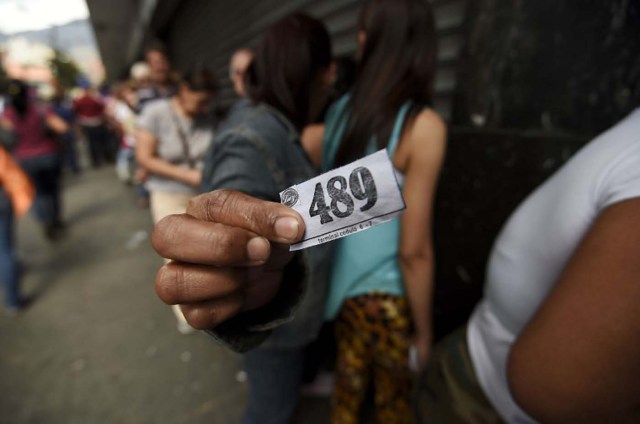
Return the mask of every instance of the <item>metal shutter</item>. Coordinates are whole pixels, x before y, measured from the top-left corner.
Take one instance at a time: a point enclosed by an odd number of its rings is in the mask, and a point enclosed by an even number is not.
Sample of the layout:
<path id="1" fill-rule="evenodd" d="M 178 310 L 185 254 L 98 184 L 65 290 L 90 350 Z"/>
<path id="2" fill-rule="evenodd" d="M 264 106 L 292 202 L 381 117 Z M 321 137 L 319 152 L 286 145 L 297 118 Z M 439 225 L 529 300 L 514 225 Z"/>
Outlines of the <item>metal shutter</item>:
<path id="1" fill-rule="evenodd" d="M 253 46 L 260 35 L 270 24 L 289 13 L 300 10 L 322 20 L 326 25 L 332 37 L 335 56 L 354 55 L 356 50 L 357 20 L 362 0 L 324 0 L 320 1 L 302 0 L 268 0 L 254 1 L 250 0 L 222 1 L 192 0 L 181 1 L 166 29 L 157 28 L 159 37 L 166 42 L 175 65 L 180 70 L 197 60 L 203 61 L 214 69 L 221 83 L 220 103 L 225 108 L 234 101 L 234 95 L 228 75 L 227 67 L 230 56 L 236 49 L 247 46 Z M 436 87 L 435 107 L 446 119 L 450 117 L 453 94 L 456 86 L 456 72 L 463 35 L 462 31 L 466 0 L 434 0 L 439 40 L 439 66 Z"/>

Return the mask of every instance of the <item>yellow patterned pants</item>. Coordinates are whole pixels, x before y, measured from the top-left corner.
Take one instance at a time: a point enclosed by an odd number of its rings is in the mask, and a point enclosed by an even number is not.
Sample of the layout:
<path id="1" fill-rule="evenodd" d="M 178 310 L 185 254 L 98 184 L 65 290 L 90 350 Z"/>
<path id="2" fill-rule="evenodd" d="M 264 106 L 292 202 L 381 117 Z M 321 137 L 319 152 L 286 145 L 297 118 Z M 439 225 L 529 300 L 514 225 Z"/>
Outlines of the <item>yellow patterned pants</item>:
<path id="1" fill-rule="evenodd" d="M 358 422 L 362 403 L 370 383 L 374 384 L 375 422 L 389 424 L 411 422 L 411 376 L 408 364 L 408 355 L 412 329 L 410 313 L 406 298 L 376 293 L 356 297 L 346 300 L 335 322 L 337 346 L 336 384 L 332 400 L 331 420 L 333 424 L 349 424 Z"/>

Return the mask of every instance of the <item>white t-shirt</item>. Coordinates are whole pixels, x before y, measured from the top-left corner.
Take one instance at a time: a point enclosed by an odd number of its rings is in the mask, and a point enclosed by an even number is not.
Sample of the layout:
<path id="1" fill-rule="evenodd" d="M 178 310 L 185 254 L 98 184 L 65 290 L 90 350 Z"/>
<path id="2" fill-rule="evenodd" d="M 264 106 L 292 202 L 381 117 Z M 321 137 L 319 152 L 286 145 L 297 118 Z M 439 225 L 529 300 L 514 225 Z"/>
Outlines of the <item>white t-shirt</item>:
<path id="1" fill-rule="evenodd" d="M 136 116 L 134 112 L 126 103 L 117 100 L 113 105 L 112 111 L 114 119 L 122 126 L 124 132 L 122 141 L 124 146 L 128 148 L 132 148 L 135 147 Z"/>
<path id="2" fill-rule="evenodd" d="M 603 210 L 614 203 L 640 196 L 640 107 L 621 122 L 586 145 L 557 172 L 529 196 L 511 216 L 498 237 L 491 254 L 487 270 L 485 296 L 473 313 L 468 326 L 468 340 L 470 353 L 479 381 L 487 396 L 504 420 L 510 423 L 530 423 L 535 422 L 516 405 L 508 389 L 506 368 L 509 351 L 517 336 L 532 317 L 551 289 L 582 238 Z"/>
<path id="3" fill-rule="evenodd" d="M 161 158 L 177 166 L 187 169 L 189 168 L 189 158 L 193 161 L 196 169 L 202 169 L 205 155 L 213 139 L 213 120 L 208 116 L 200 116 L 190 121 L 177 114 L 173 109 L 170 99 L 160 99 L 147 103 L 137 121 L 137 126 L 146 130 L 155 136 L 157 141 L 156 154 Z M 154 192 L 191 194 L 197 194 L 198 190 L 183 182 L 151 173 L 145 185 L 149 191 Z M 190 158 L 186 157 L 184 146 L 180 134 L 181 130 L 188 145 Z"/>

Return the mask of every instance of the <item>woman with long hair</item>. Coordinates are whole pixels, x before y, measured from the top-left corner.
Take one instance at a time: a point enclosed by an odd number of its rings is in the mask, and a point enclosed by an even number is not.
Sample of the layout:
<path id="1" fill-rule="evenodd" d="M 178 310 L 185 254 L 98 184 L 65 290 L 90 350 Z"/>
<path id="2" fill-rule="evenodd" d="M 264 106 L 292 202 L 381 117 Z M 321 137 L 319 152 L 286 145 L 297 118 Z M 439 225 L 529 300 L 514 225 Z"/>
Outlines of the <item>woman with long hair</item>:
<path id="1" fill-rule="evenodd" d="M 332 402 L 332 423 L 357 423 L 360 407 L 370 382 L 375 388 L 376 422 L 411 422 L 409 351 L 414 347 L 420 367 L 427 361 L 432 339 L 431 308 L 434 262 L 431 229 L 433 198 L 446 148 L 446 127 L 441 117 L 431 108 L 436 59 L 436 39 L 433 15 L 428 0 L 369 0 L 364 4 L 359 25 L 359 57 L 357 78 L 352 91 L 334 104 L 328 114 L 323 149 L 323 166 L 325 170 L 340 166 L 381 149 L 386 149 L 395 168 L 407 207 L 399 218 L 338 241 L 331 274 L 326 313 L 327 319 L 335 319 L 338 352 L 336 368 L 336 385 Z"/>

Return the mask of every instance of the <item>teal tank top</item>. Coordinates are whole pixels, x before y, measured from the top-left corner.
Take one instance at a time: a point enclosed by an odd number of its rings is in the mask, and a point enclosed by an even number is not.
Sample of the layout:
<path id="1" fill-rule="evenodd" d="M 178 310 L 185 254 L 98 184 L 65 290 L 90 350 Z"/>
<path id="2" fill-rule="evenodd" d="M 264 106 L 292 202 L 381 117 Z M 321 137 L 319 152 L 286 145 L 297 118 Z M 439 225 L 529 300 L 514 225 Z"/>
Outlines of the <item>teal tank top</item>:
<path id="1" fill-rule="evenodd" d="M 335 318 L 345 300 L 364 294 L 377 292 L 399 296 L 405 296 L 405 291 L 401 272 L 398 262 L 400 227 L 400 217 L 386 223 L 378 225 L 368 230 L 337 240 L 330 275 L 328 295 L 325 310 L 325 319 L 330 320 Z M 338 100 L 331 108 L 327 115 L 323 145 L 322 165 L 325 172 L 333 168 L 336 153 L 343 138 L 348 120 L 348 111 L 349 95 Z M 387 149 L 389 156 L 393 157 L 398 144 L 405 118 L 411 105 L 406 102 L 401 108 L 397 116 Z M 367 154 L 374 153 L 376 149 L 375 140 L 371 140 L 367 148 Z M 403 177 L 399 175 L 398 180 L 402 186 Z"/>

